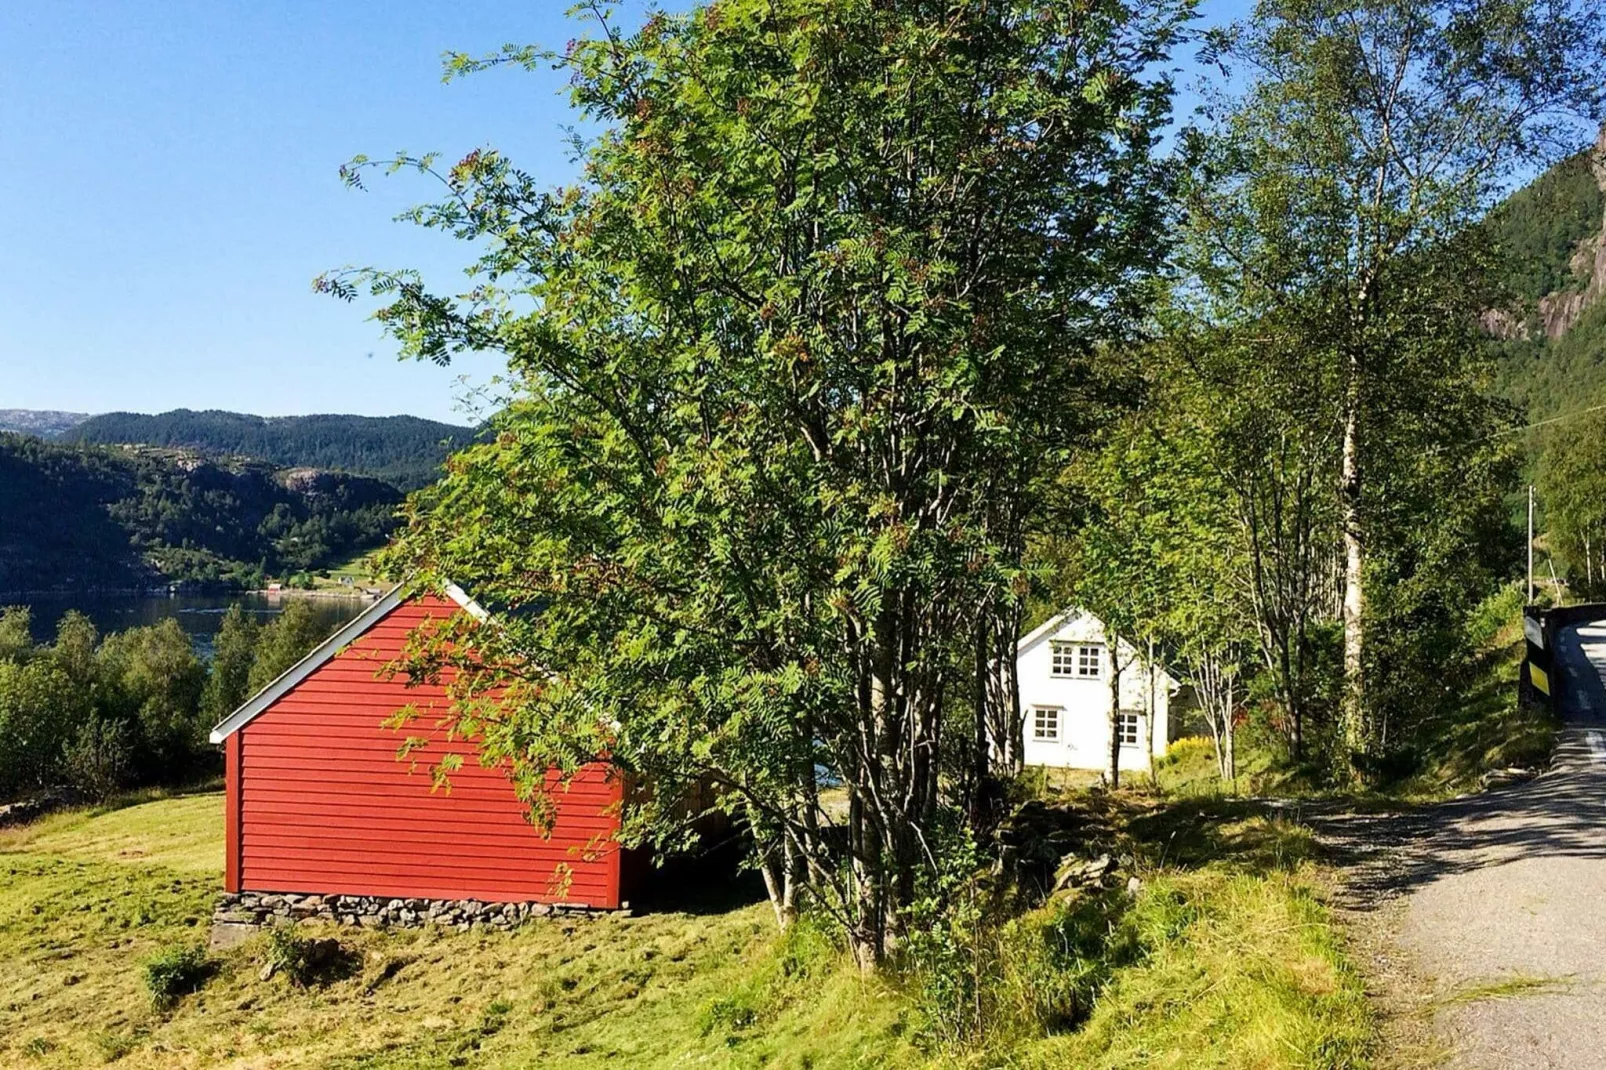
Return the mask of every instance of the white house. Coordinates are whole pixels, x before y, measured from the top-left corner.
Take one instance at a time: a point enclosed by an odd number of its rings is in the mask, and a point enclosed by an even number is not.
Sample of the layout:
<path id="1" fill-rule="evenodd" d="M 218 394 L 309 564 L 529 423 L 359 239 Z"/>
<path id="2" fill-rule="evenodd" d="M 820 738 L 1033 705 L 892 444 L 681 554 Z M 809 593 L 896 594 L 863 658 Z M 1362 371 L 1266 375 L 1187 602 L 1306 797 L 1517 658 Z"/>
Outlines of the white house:
<path id="1" fill-rule="evenodd" d="M 1101 770 L 1107 768 L 1110 749 L 1110 653 L 1103 623 L 1087 612 L 1072 610 L 1055 616 L 1022 638 L 1017 645 L 1017 675 L 1024 720 L 1024 763 L 1028 765 Z M 1159 664 L 1150 662 L 1142 652 L 1123 640 L 1118 647 L 1120 667 L 1120 769 L 1145 769 L 1150 755 L 1161 756 L 1174 736 L 1169 701 L 1179 685 Z"/>

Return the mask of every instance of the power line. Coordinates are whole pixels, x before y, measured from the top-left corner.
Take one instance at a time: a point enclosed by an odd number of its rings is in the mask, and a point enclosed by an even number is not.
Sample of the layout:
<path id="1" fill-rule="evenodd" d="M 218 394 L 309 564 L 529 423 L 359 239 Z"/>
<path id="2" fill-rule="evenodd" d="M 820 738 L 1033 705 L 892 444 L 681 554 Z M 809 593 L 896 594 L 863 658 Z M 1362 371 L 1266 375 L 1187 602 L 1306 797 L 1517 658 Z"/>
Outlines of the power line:
<path id="1" fill-rule="evenodd" d="M 1604 403 L 1517 427 L 1508 429 L 1470 440 L 1470 442 L 1478 442 L 1517 434 L 1599 411 L 1606 410 L 1606 403 Z"/>

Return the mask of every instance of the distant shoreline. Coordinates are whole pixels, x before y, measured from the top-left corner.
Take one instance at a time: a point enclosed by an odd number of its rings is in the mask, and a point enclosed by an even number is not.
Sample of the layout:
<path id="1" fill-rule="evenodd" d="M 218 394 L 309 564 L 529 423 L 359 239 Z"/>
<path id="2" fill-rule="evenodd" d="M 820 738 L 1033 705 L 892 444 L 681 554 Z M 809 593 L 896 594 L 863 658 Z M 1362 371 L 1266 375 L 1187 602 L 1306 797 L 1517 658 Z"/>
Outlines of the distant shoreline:
<path id="1" fill-rule="evenodd" d="M 373 601 L 383 596 L 385 588 L 365 588 L 354 586 L 348 589 L 330 588 L 282 588 L 278 590 L 257 589 L 240 592 L 246 594 L 256 595 L 266 598 L 284 597 Z"/>
<path id="2" fill-rule="evenodd" d="M 57 600 L 79 597 L 122 597 L 155 598 L 195 596 L 229 597 L 247 595 L 270 599 L 283 597 L 356 601 L 373 601 L 383 596 L 384 588 L 375 588 L 379 593 L 370 593 L 370 589 L 355 587 L 348 589 L 320 588 L 316 589 L 288 588 L 272 591 L 265 589 L 224 589 L 190 588 L 174 590 L 164 586 L 154 587 L 108 587 L 33 589 L 0 591 L 0 606 L 13 604 L 35 598 Z"/>

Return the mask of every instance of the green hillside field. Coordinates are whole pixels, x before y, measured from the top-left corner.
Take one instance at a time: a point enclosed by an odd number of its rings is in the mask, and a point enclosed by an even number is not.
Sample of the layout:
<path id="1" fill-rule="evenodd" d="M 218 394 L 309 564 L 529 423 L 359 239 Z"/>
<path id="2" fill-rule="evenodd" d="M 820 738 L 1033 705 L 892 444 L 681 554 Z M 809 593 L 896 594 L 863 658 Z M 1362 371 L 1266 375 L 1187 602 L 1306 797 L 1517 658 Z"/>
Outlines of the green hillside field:
<path id="1" fill-rule="evenodd" d="M 862 977 L 817 926 L 805 922 L 783 939 L 765 903 L 693 896 L 690 905 L 631 917 L 538 920 L 512 933 L 301 928 L 306 933 L 337 936 L 351 955 L 348 975 L 304 989 L 260 974 L 265 937 L 211 956 L 202 988 L 161 1009 L 146 992 L 142 966 L 163 951 L 201 944 L 222 876 L 222 796 L 206 793 L 132 799 L 119 806 L 59 813 L 28 826 L 0 831 L 0 1064 L 45 1067 L 520 1067 L 1043 1067 L 1335 1068 L 1364 1066 L 1374 1033 L 1361 988 L 1320 899 L 1325 879 L 1304 830 L 1284 823 L 1223 812 L 1212 822 L 1176 823 L 1134 801 L 1135 850 L 1145 883 L 1110 932 L 1110 961 L 1083 964 L 1106 977 L 1088 1019 L 1063 1031 L 1025 1030 L 957 1046 L 941 1046 L 927 1026 L 917 977 Z M 1050 988 L 1066 978 L 1047 975 L 1017 979 Z"/>

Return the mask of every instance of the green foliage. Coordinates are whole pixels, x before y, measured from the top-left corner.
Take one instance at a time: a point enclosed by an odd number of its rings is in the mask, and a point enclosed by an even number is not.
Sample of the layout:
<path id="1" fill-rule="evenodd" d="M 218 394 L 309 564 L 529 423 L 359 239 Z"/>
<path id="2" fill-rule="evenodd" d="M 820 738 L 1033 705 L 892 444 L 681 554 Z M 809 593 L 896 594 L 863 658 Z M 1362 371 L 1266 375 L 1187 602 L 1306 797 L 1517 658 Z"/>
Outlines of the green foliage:
<path id="1" fill-rule="evenodd" d="M 126 788 L 133 781 L 138 765 L 134 744 L 134 732 L 129 723 L 93 715 L 80 724 L 74 736 L 66 745 L 62 753 L 61 776 L 68 785 L 85 798 L 96 801 L 107 800 Z"/>
<path id="2" fill-rule="evenodd" d="M 1514 456 L 1497 438 L 1512 416 L 1488 399 L 1478 316 L 1497 303 L 1498 285 L 1481 219 L 1517 168 L 1575 142 L 1574 113 L 1599 111 L 1603 94 L 1592 72 L 1606 55 L 1598 5 L 1507 0 L 1467 13 L 1450 0 L 1325 5 L 1263 0 L 1248 20 L 1210 36 L 1207 55 L 1249 74 L 1241 90 L 1211 101 L 1212 134 L 1191 200 L 1188 267 L 1199 284 L 1179 293 L 1212 349 L 1232 353 L 1247 382 L 1259 370 L 1297 385 L 1307 417 L 1293 422 L 1280 398 L 1260 408 L 1264 418 L 1241 426 L 1258 446 L 1243 469 L 1233 465 L 1239 500 L 1297 504 L 1298 509 L 1234 510 L 1272 537 L 1254 537 L 1255 620 L 1263 637 L 1280 632 L 1264 660 L 1295 728 L 1291 749 L 1301 755 L 1304 699 L 1289 664 L 1304 655 L 1312 629 L 1337 616 L 1343 627 L 1343 675 L 1332 755 L 1340 780 L 1376 775 L 1434 713 L 1446 672 L 1468 661 L 1460 642 L 1464 617 L 1511 565 L 1503 495 L 1515 480 Z M 1268 551 L 1279 569 L 1270 600 L 1260 576 Z M 1333 599 L 1329 562 L 1339 562 L 1341 600 Z M 1256 481 L 1272 484 L 1270 497 L 1243 490 Z M 1279 464 L 1295 442 L 1299 464 Z"/>
<path id="3" fill-rule="evenodd" d="M 328 629 L 307 602 L 291 600 L 282 612 L 260 628 L 256 637 L 244 695 L 254 694 L 296 663 L 328 636 Z"/>
<path id="4" fill-rule="evenodd" d="M 297 989 L 325 984 L 349 976 L 355 971 L 358 961 L 337 939 L 304 936 L 296 932 L 294 926 L 287 925 L 270 928 L 263 942 L 263 963 L 268 969 L 283 976 Z"/>
<path id="5" fill-rule="evenodd" d="M 293 602 L 269 627 L 258 628 L 239 606 L 231 607 L 218 634 L 212 664 L 199 660 L 188 637 L 174 619 L 101 637 L 83 614 L 65 614 L 53 643 L 33 646 L 15 642 L 0 663 L 0 799 L 66 784 L 92 799 L 105 799 L 132 785 L 186 783 L 215 768 L 218 753 L 206 742 L 209 728 L 238 706 L 259 683 L 273 679 L 325 638 L 325 627 L 306 602 Z M 0 621 L 0 633 L 25 634 L 28 611 L 13 607 Z"/>
<path id="6" fill-rule="evenodd" d="M 792 872 L 873 959 L 928 859 L 920 844 L 951 797 L 939 771 L 976 763 L 975 732 L 942 733 L 946 696 L 974 676 L 974 634 L 1009 633 L 1024 586 L 1022 529 L 1040 505 L 1033 493 L 1124 397 L 1096 358 L 1100 345 L 1132 334 L 1154 294 L 1175 171 L 1157 145 L 1173 90 L 1163 64 L 1192 8 L 1182 0 L 1140 6 L 1032 1 L 935 9 L 923 0 L 735 0 L 682 15 L 655 14 L 634 34 L 607 27 L 552 59 L 570 74 L 574 105 L 601 132 L 587 147 L 583 184 L 549 193 L 493 149 L 474 150 L 451 168 L 403 154 L 386 166 L 436 173 L 451 193 L 409 217 L 475 244 L 477 285 L 462 301 L 431 294 L 412 271 L 326 275 L 320 287 L 347 300 L 366 287 L 406 355 L 444 362 L 465 349 L 506 352 L 519 392 L 482 443 L 458 453 L 444 482 L 420 495 L 390 566 L 424 584 L 460 583 L 502 616 L 494 631 L 453 623 L 415 651 L 414 670 L 457 665 L 459 730 L 482 737 L 489 760 L 509 759 L 540 817 L 550 812 L 548 768 L 571 770 L 603 751 L 670 801 L 705 776 L 726 787 L 720 802 L 754 826 L 767 859 L 786 842 L 810 861 Z M 688 826 L 674 806 L 643 799 L 627 813 L 628 837 L 682 843 Z M 821 775 L 843 782 L 854 803 L 837 814 L 816 805 Z M 483 697 L 494 684 L 508 686 L 492 718 Z M 346 172 L 357 186 L 373 161 L 356 160 Z"/>
<path id="7" fill-rule="evenodd" d="M 27 606 L 11 605 L 0 610 L 0 661 L 20 662 L 28 659 L 34 653 L 31 629 L 31 612 Z"/>
<path id="8" fill-rule="evenodd" d="M 383 480 L 406 492 L 436 480 L 447 454 L 471 442 L 475 429 L 408 416 L 374 417 L 339 415 L 265 417 L 214 410 L 196 411 L 181 409 L 155 415 L 118 412 L 92 416 L 63 433 L 59 441 L 101 444 L 135 444 L 196 450 L 209 455 L 250 457 L 288 468 L 313 468 L 342 471 Z"/>
<path id="9" fill-rule="evenodd" d="M 1582 239 L 1600 234 L 1606 214 L 1606 194 L 1602 191 L 1591 167 L 1591 151 L 1585 150 L 1568 157 L 1496 206 L 1484 224 L 1497 257 L 1499 279 L 1508 293 L 1529 305 L 1552 293 L 1582 289 L 1582 282 L 1569 265 Z"/>
<path id="10" fill-rule="evenodd" d="M 1606 490 L 1606 451 L 1602 445 L 1606 431 L 1606 413 L 1586 413 L 1548 429 L 1543 438 L 1537 476 L 1539 494 L 1544 506 L 1543 520 L 1548 550 L 1556 557 L 1574 591 L 1588 599 L 1606 590 L 1606 503 L 1601 496 Z"/>
<path id="11" fill-rule="evenodd" d="M 250 678 L 261 628 L 237 603 L 227 611 L 214 638 L 212 660 L 201 702 L 202 713 L 213 723 L 219 722 L 241 705 L 251 694 Z"/>
<path id="12" fill-rule="evenodd" d="M 0 798 L 47 786 L 56 778 L 61 752 L 86 704 L 86 696 L 80 694 L 64 671 L 47 659 L 36 658 L 26 662 L 0 661 Z"/>
<path id="13" fill-rule="evenodd" d="M 921 1032 L 946 1047 L 998 1044 L 1072 1029 L 1085 1019 L 1112 971 L 1129 961 L 1135 944 L 1118 924 L 1126 905 L 1125 895 L 1097 890 L 1011 917 L 987 890 L 983 857 L 967 833 L 951 832 L 936 844 L 939 863 L 935 877 L 928 877 L 907 912 L 907 936 L 899 956 L 899 967 L 912 1002 L 922 1020 Z"/>
<path id="14" fill-rule="evenodd" d="M 166 777 L 181 778 L 194 773 L 204 748 L 207 725 L 200 716 L 200 697 L 205 684 L 206 667 L 196 655 L 190 639 L 174 619 L 167 618 L 154 625 L 130 629 L 107 637 L 96 652 L 97 672 L 105 694 L 103 707 L 109 716 L 136 726 L 143 768 L 162 771 Z"/>
<path id="15" fill-rule="evenodd" d="M 364 476 L 306 471 L 281 472 L 259 461 L 214 462 L 172 451 L 60 445 L 17 435 L 0 435 L 0 493 L 8 503 L 6 523 L 0 530 L 0 590 L 71 589 L 148 586 L 157 581 L 180 581 L 209 586 L 259 586 L 263 567 L 274 572 L 322 567 L 379 544 L 391 530 L 401 494 L 392 486 Z"/>
<path id="16" fill-rule="evenodd" d="M 168 947 L 145 961 L 142 966 L 144 983 L 154 1005 L 163 1010 L 171 1009 L 181 997 L 199 990 L 216 968 L 200 944 L 182 943 Z"/>

